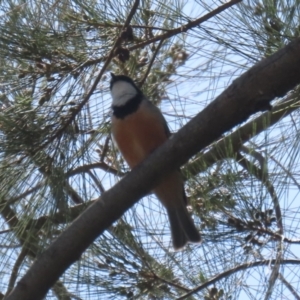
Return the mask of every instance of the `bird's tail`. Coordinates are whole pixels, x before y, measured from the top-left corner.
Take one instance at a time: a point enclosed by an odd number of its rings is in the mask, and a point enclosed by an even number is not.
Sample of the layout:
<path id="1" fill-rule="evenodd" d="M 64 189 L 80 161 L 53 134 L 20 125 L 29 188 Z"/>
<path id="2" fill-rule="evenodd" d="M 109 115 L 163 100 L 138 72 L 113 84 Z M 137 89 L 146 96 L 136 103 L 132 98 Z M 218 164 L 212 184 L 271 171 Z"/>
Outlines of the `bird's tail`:
<path id="1" fill-rule="evenodd" d="M 172 236 L 173 244 L 175 250 L 178 250 L 184 247 L 188 242 L 197 243 L 201 242 L 201 237 L 199 232 L 195 226 L 193 221 L 189 214 L 185 205 L 177 207 L 166 207 L 170 223 L 170 227 Z"/>

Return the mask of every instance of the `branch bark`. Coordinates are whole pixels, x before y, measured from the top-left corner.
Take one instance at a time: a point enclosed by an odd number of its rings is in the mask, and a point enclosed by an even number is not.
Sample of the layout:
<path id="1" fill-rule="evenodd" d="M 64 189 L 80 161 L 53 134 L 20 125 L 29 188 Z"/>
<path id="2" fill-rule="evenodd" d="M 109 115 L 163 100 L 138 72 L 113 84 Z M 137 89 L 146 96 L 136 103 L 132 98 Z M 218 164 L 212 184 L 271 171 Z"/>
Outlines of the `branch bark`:
<path id="1" fill-rule="evenodd" d="M 283 118 L 300 108 L 299 107 L 300 102 L 299 97 L 299 91 L 289 96 L 278 104 L 273 107 L 271 111 L 266 112 L 260 115 L 256 118 L 248 122 L 230 134 L 215 143 L 210 150 L 200 155 L 190 163 L 183 168 L 183 173 L 190 177 L 204 171 L 218 161 L 225 158 L 234 157 L 237 152 L 241 147 L 245 143 L 255 136 L 256 136 L 278 122 Z M 228 154 L 228 149 L 233 150 Z"/>
<path id="2" fill-rule="evenodd" d="M 300 39 L 298 38 L 273 55 L 257 64 L 232 83 L 221 95 L 181 129 L 147 159 L 126 176 L 111 189 L 106 192 L 65 230 L 34 263 L 15 288 L 5 299 L 10 300 L 21 300 L 42 299 L 50 288 L 70 265 L 75 262 L 90 244 L 127 210 L 161 181 L 167 175 L 185 163 L 189 158 L 214 141 L 228 130 L 244 121 L 252 114 L 269 107 L 269 102 L 276 97 L 280 97 L 300 83 Z"/>

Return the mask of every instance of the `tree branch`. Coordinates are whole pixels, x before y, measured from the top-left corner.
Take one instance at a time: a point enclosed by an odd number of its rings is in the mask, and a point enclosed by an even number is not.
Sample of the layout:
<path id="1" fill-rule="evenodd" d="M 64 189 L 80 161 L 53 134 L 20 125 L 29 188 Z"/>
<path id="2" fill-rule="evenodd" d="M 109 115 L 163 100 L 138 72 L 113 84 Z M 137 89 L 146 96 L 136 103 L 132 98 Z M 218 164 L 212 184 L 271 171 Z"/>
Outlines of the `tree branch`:
<path id="1" fill-rule="evenodd" d="M 56 133 L 43 144 L 38 150 L 40 150 L 49 144 L 62 134 L 66 129 L 73 121 L 77 115 L 89 100 L 91 96 L 94 92 L 98 85 L 103 74 L 113 58 L 115 54 L 114 52 L 117 47 L 118 47 L 122 40 L 122 38 L 121 34 L 115 42 L 108 56 L 105 60 L 103 66 L 100 71 L 90 89 L 82 101 L 72 113 L 72 114 L 68 120 L 58 129 Z M 131 20 L 135 13 L 137 9 L 139 4 L 139 0 L 135 0 L 134 4 L 124 24 L 123 28 L 125 28 L 130 24 Z"/>
<path id="2" fill-rule="evenodd" d="M 288 289 L 292 294 L 295 298 L 296 300 L 300 300 L 300 297 L 295 290 L 291 284 L 285 279 L 281 273 L 280 272 L 278 277 Z"/>
<path id="3" fill-rule="evenodd" d="M 274 187 L 270 180 L 269 181 L 267 170 L 264 170 L 259 168 L 252 164 L 243 156 L 239 153 L 236 153 L 236 158 L 239 164 L 246 170 L 251 174 L 261 181 L 268 191 L 272 199 L 276 216 L 277 225 L 279 230 L 279 234 L 283 236 L 283 228 L 282 215 L 278 197 Z"/>
<path id="4" fill-rule="evenodd" d="M 185 299 L 190 296 L 219 281 L 224 278 L 226 278 L 231 275 L 237 272 L 247 269 L 260 266 L 268 265 L 276 263 L 277 259 L 272 259 L 274 260 L 266 260 L 248 263 L 243 264 L 235 267 L 224 272 L 212 278 L 194 289 L 180 297 L 175 300 L 181 300 Z M 300 265 L 300 260 L 284 260 L 280 261 L 280 264 L 284 265 L 289 264 L 293 264 Z"/>
<path id="5" fill-rule="evenodd" d="M 182 165 L 192 156 L 215 140 L 227 131 L 244 121 L 251 115 L 269 107 L 269 102 L 276 97 L 280 97 L 300 83 L 300 37 L 276 53 L 255 65 L 232 83 L 229 87 L 201 112 L 176 133 L 165 143 L 112 188 L 104 193 L 101 198 L 89 207 L 51 244 L 47 250 L 38 257 L 11 293 L 5 300 L 34 300 L 42 299 L 50 288 L 69 266 L 77 260 L 88 246 L 128 209 L 158 184 L 162 179 Z"/>
<path id="6" fill-rule="evenodd" d="M 248 153 L 254 157 L 258 160 L 260 164 L 260 168 L 257 167 L 249 161 L 238 152 L 237 155 L 237 159 L 238 163 L 242 166 L 251 174 L 261 181 L 268 191 L 272 199 L 276 215 L 277 225 L 279 229 L 279 234 L 283 236 L 283 226 L 281 210 L 278 197 L 274 187 L 270 180 L 269 181 L 269 176 L 266 162 L 264 157 L 260 153 L 253 151 L 250 152 L 246 147 L 242 147 L 241 150 Z M 268 287 L 265 296 L 264 300 L 270 299 L 277 279 L 279 274 L 280 262 L 282 259 L 282 238 L 277 241 L 277 248 L 276 259 L 269 278 L 268 283 Z"/>
<path id="7" fill-rule="evenodd" d="M 64 285 L 61 281 L 57 281 L 53 287 L 52 288 L 53 292 L 59 300 L 72 300 L 72 297 Z"/>
<path id="8" fill-rule="evenodd" d="M 201 154 L 192 162 L 187 165 L 183 170 L 184 173 L 189 174 L 189 176 L 193 176 L 205 170 L 219 160 L 230 157 L 233 157 L 235 153 L 239 150 L 243 143 L 249 141 L 252 137 L 256 136 L 262 132 L 267 128 L 270 127 L 278 122 L 283 118 L 298 109 L 300 101 L 298 95 L 292 94 L 271 109 L 273 110 L 264 113 L 242 126 L 232 133 L 216 142 L 210 150 L 203 154 Z M 229 154 L 227 150 L 231 148 L 233 152 Z"/>
<path id="9" fill-rule="evenodd" d="M 26 257 L 27 253 L 28 255 L 28 251 L 26 248 L 22 248 L 20 253 L 16 261 L 12 270 L 8 285 L 8 288 L 6 294 L 10 293 L 10 292 L 13 288 L 15 284 L 18 274 L 19 269 L 23 262 Z"/>
<path id="10" fill-rule="evenodd" d="M 85 172 L 88 172 L 89 170 L 98 168 L 104 170 L 104 171 L 112 174 L 118 176 L 123 176 L 126 174 L 114 168 L 113 168 L 105 163 L 106 162 L 99 162 L 90 164 L 80 166 L 75 169 L 68 171 L 66 175 L 68 177 Z"/>
<path id="11" fill-rule="evenodd" d="M 219 14 L 225 10 L 242 1 L 243 0 L 233 0 L 231 1 L 226 3 L 218 7 L 214 10 L 199 18 L 193 21 L 189 21 L 188 23 L 184 24 L 177 28 L 168 30 L 167 32 L 160 35 L 158 35 L 152 38 L 139 43 L 128 48 L 129 52 L 138 49 L 143 48 L 148 45 L 152 44 L 158 41 L 164 40 L 172 37 L 183 32 L 185 32 L 191 29 L 196 27 L 213 17 Z M 101 57 L 101 58 L 85 62 L 80 68 L 83 68 L 88 66 L 97 64 L 104 61 L 105 60 L 109 58 L 107 57 Z"/>
<path id="12" fill-rule="evenodd" d="M 46 182 L 41 182 L 39 183 L 34 187 L 25 191 L 25 192 L 17 196 L 13 197 L 6 201 L 7 205 L 8 203 L 9 205 L 14 203 L 22 199 L 41 188 L 45 183 Z"/>
<path id="13" fill-rule="evenodd" d="M 143 77 L 139 84 L 139 86 L 142 86 L 145 82 L 149 74 L 156 57 L 157 56 L 160 49 L 163 44 L 164 40 L 165 39 L 161 39 L 160 42 L 156 48 L 156 49 L 147 67 L 147 68 L 146 72 L 145 72 Z"/>

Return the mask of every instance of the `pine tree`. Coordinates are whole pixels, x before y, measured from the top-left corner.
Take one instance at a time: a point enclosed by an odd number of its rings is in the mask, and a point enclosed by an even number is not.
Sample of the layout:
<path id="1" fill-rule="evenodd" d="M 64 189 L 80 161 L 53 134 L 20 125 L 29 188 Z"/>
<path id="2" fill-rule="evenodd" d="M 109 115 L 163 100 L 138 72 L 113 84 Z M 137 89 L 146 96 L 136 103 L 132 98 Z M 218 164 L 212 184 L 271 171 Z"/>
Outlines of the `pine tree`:
<path id="1" fill-rule="evenodd" d="M 151 101 L 161 109 L 174 133 L 212 102 L 233 82 L 258 62 L 267 59 L 292 42 L 298 41 L 300 33 L 299 19 L 300 3 L 284 1 L 239 1 L 208 3 L 201 1 L 84 1 L 34 1 L 8 0 L 0 2 L 0 223 L 0 300 L 16 287 L 17 283 L 53 242 L 82 212 L 130 172 L 113 142 L 110 132 L 110 115 L 109 72 L 128 75 L 134 79 Z M 65 272 L 47 293 L 47 299 L 263 299 L 300 298 L 299 279 L 299 206 L 297 200 L 299 192 L 299 90 L 297 86 L 282 95 L 275 89 L 271 105 L 263 99 L 258 99 L 263 105 L 255 110 L 249 119 L 244 118 L 192 157 L 183 167 L 190 210 L 203 238 L 202 245 L 189 244 L 183 251 L 173 252 L 166 211 L 153 195 L 147 195 L 107 228 Z M 259 91 L 252 91 L 254 100 Z M 264 83 L 269 86 L 268 77 Z"/>

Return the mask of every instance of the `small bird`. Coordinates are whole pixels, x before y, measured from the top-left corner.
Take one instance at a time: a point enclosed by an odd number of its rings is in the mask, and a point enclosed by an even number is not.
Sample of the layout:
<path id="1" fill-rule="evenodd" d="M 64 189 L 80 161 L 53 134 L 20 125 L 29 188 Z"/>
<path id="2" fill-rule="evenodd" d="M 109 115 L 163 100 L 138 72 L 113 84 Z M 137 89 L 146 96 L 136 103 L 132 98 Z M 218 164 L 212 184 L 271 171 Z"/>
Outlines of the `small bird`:
<path id="1" fill-rule="evenodd" d="M 131 169 L 141 162 L 168 139 L 171 134 L 164 118 L 159 109 L 148 100 L 130 77 L 123 75 L 115 75 L 111 73 L 110 89 L 112 98 L 112 135 L 122 155 Z M 186 207 L 187 201 L 184 189 L 184 182 L 180 170 L 172 173 L 157 186 L 153 191 L 166 209 L 169 218 L 172 237 L 173 245 L 176 250 L 183 248 L 189 242 L 197 243 L 201 241 L 201 237 L 190 216 Z"/>

